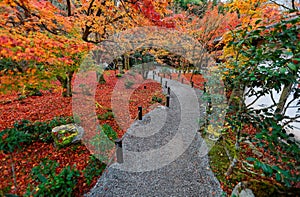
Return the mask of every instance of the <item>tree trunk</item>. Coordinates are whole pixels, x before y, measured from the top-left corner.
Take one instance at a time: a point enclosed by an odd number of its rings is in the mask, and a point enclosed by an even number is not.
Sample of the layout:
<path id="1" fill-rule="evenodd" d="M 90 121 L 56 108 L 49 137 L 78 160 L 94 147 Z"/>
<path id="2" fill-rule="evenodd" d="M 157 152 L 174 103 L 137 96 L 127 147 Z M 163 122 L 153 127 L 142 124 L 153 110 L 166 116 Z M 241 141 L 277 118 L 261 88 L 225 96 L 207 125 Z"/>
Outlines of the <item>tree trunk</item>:
<path id="1" fill-rule="evenodd" d="M 68 71 L 66 75 L 66 78 L 64 78 L 58 75 L 56 77 L 61 84 L 63 88 L 62 96 L 65 97 L 71 97 L 72 95 L 72 80 L 74 72 L 75 71 Z"/>
<path id="2" fill-rule="evenodd" d="M 125 70 L 129 70 L 130 69 L 129 60 L 129 55 L 125 54 L 127 55 L 124 55 L 124 60 Z"/>
<path id="3" fill-rule="evenodd" d="M 244 96 L 245 86 L 240 84 L 239 85 L 235 85 L 237 86 L 233 89 L 229 99 L 229 106 L 235 107 L 233 108 L 237 111 L 241 110 L 244 105 L 245 107 L 244 98 L 243 94 Z"/>
<path id="4" fill-rule="evenodd" d="M 72 80 L 74 72 L 73 71 L 69 71 L 71 72 L 68 72 L 67 79 L 67 86 L 66 93 L 66 97 L 71 97 L 72 95 Z"/>
<path id="5" fill-rule="evenodd" d="M 287 85 L 285 85 L 281 94 L 280 97 L 275 113 L 277 114 L 281 114 L 284 110 L 285 105 L 291 91 L 293 84 L 294 83 L 290 83 Z"/>

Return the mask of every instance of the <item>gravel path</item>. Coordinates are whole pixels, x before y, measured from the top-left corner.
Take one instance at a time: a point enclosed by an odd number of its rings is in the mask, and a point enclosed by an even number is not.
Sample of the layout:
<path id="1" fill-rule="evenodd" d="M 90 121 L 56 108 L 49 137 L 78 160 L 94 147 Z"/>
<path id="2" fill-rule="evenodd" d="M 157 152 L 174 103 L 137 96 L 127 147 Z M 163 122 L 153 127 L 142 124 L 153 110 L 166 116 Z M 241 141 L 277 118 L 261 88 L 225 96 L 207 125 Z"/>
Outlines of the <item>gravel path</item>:
<path id="1" fill-rule="evenodd" d="M 207 154 L 206 144 L 197 132 L 199 126 L 197 121 L 201 116 L 203 109 L 199 106 L 201 93 L 196 91 L 187 85 L 184 85 L 176 81 L 172 81 L 164 79 L 163 86 L 166 80 L 171 88 L 170 103 L 170 108 L 162 106 L 157 108 L 145 115 L 141 121 L 136 121 L 129 129 L 123 137 L 123 147 L 124 163 L 114 163 L 108 167 L 95 186 L 86 196 L 90 197 L 99 196 L 194 196 L 221 196 L 222 192 L 219 183 L 210 169 Z M 150 74 L 148 78 L 153 78 Z"/>

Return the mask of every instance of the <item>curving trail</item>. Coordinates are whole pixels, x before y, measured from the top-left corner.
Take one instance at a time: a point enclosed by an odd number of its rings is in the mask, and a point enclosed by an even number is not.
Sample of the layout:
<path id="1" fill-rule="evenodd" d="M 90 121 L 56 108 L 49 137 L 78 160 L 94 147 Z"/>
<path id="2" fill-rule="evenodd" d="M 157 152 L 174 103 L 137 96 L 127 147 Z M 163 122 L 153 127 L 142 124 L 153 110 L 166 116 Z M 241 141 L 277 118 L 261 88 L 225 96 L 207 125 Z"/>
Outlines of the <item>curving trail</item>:
<path id="1" fill-rule="evenodd" d="M 163 86 L 167 80 L 168 85 L 171 89 L 169 108 L 162 106 L 158 107 L 143 117 L 143 120 L 139 120 L 132 124 L 123 138 L 123 148 L 124 163 L 114 163 L 108 167 L 93 189 L 86 196 L 90 197 L 99 196 L 204 196 L 222 196 L 222 191 L 219 183 L 210 169 L 207 153 L 208 149 L 204 141 L 197 132 L 199 125 L 198 121 L 203 115 L 204 109 L 200 107 L 201 99 L 201 92 L 194 89 L 189 86 L 173 80 L 163 79 Z M 147 78 L 152 78 L 152 72 L 150 72 Z M 155 80 L 160 81 L 159 77 L 155 76 Z M 166 94 L 167 90 L 164 86 L 164 91 Z"/>

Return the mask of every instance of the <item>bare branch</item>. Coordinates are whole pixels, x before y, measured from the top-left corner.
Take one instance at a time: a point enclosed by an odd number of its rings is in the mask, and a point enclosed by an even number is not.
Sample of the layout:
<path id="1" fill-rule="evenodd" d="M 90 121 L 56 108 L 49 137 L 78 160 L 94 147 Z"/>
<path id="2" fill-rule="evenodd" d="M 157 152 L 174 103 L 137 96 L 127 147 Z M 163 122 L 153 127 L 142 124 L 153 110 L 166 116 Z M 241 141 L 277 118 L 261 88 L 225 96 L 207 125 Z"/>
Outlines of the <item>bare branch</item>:
<path id="1" fill-rule="evenodd" d="M 288 7 L 283 4 L 281 4 L 274 0 L 271 0 L 269 1 L 275 4 L 288 10 L 292 10 L 292 9 Z M 292 2 L 292 4 L 294 4 L 294 0 Z M 292 6 L 295 7 L 295 5 Z M 295 10 L 294 7 L 293 10 Z"/>

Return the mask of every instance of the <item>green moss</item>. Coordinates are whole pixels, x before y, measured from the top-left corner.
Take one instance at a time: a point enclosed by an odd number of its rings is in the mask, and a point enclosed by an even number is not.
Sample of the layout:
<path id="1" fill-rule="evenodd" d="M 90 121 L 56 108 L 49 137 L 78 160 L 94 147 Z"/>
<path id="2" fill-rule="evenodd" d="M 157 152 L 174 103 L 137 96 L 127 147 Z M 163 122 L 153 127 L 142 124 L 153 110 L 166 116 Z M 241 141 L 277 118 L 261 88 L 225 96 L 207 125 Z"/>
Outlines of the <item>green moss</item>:
<path id="1" fill-rule="evenodd" d="M 249 173 L 242 169 L 235 167 L 230 177 L 225 178 L 225 174 L 228 169 L 230 162 L 224 147 L 226 147 L 231 157 L 233 157 L 235 149 L 234 145 L 234 141 L 224 136 L 222 140 L 221 138 L 217 143 L 216 142 L 208 154 L 210 159 L 210 165 L 218 180 L 227 188 L 233 189 L 238 182 L 242 182 L 247 183 L 247 188 L 250 188 L 256 196 L 263 197 L 275 196 L 278 197 L 291 196 L 295 196 L 300 193 L 300 189 L 294 188 L 289 188 L 281 186 L 278 184 L 270 183 L 270 181 L 263 180 L 261 179 L 257 180 L 255 175 L 250 175 Z"/>
<path id="2" fill-rule="evenodd" d="M 62 130 L 58 131 L 59 134 L 63 134 L 67 132 L 67 130 Z"/>
<path id="3" fill-rule="evenodd" d="M 231 163 L 225 149 L 225 146 L 231 158 L 235 157 L 234 156 L 235 149 L 233 141 L 230 141 L 230 139 L 226 139 L 224 135 L 219 141 L 217 141 L 212 148 L 209 153 L 210 163 L 210 165 L 218 180 L 222 183 L 225 188 L 229 189 L 233 189 L 238 182 L 240 182 L 244 181 L 248 179 L 246 174 L 241 170 L 235 167 L 232 173 L 229 177 L 226 177 L 225 175 Z"/>
<path id="4" fill-rule="evenodd" d="M 210 163 L 212 169 L 219 180 L 223 182 L 226 180 L 224 175 L 230 164 L 230 162 L 227 155 L 222 143 L 219 141 L 216 143 L 215 143 L 209 153 Z"/>
<path id="5" fill-rule="evenodd" d="M 58 131 L 56 135 L 58 136 L 53 136 L 56 134 L 52 133 L 52 134 L 55 144 L 58 148 L 62 148 L 69 145 L 72 141 L 78 134 L 78 131 L 71 131 L 74 133 L 72 133 L 68 136 L 64 136 L 64 135 L 69 132 L 66 130 L 62 130 Z M 63 140 L 61 141 L 57 140 L 59 139 Z"/>
<path id="6" fill-rule="evenodd" d="M 263 180 L 258 180 L 252 179 L 254 180 L 249 181 L 249 185 L 248 187 L 252 190 L 255 195 L 255 196 L 264 197 L 268 197 L 272 196 L 277 197 L 296 196 L 300 193 L 300 188 L 289 188 L 277 185 L 273 183 L 268 182 Z"/>

